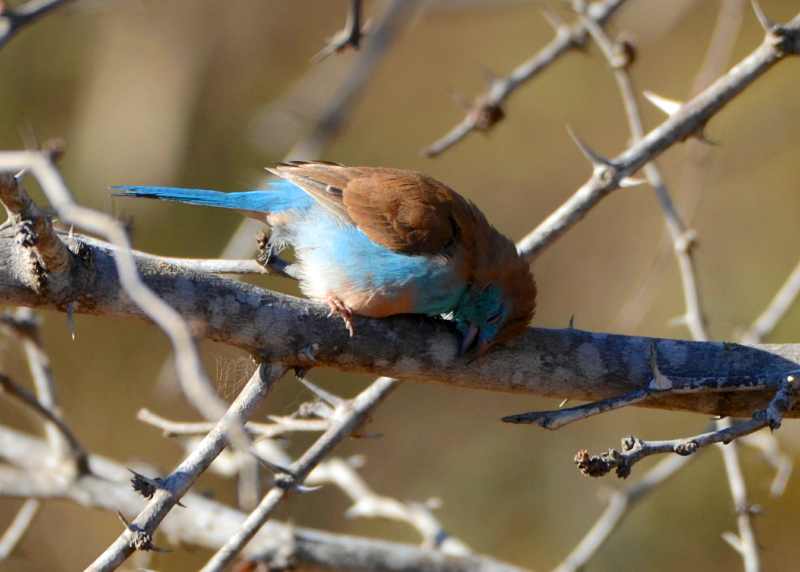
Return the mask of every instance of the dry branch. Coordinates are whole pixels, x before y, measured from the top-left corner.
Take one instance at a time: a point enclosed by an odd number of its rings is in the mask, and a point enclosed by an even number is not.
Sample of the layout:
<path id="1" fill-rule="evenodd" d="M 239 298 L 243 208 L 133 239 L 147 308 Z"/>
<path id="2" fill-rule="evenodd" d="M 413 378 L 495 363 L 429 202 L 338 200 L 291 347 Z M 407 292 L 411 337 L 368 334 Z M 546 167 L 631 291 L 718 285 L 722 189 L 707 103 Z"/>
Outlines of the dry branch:
<path id="1" fill-rule="evenodd" d="M 264 526 L 243 553 L 248 559 L 259 560 L 271 566 L 286 561 L 319 569 L 361 572 L 524 572 L 520 568 L 482 556 L 459 557 L 428 549 L 397 543 L 336 534 L 271 521 Z M 93 473 L 76 481 L 68 482 L 47 470 L 50 450 L 44 441 L 0 425 L 0 446 L 4 460 L 14 465 L 14 469 L 0 468 L 0 496 L 11 498 L 33 498 L 41 500 L 64 500 L 111 512 L 119 511 L 132 518 L 141 509 L 142 499 L 128 484 L 129 474 L 127 468 L 107 458 L 91 455 L 89 461 Z M 172 541 L 214 549 L 218 548 L 243 524 L 246 514 L 198 494 L 189 493 L 183 497 L 187 508 L 173 512 L 159 527 Z"/>
<path id="2" fill-rule="evenodd" d="M 145 507 L 123 532 L 86 570 L 97 572 L 114 570 L 126 560 L 136 549 L 152 547 L 152 538 L 156 529 L 169 512 L 183 497 L 197 478 L 213 461 L 225 447 L 227 443 L 226 435 L 232 425 L 244 422 L 253 410 L 266 396 L 274 382 L 283 375 L 285 368 L 278 366 L 269 366 L 261 365 L 254 374 L 225 414 L 195 448 L 163 482 L 163 486 L 157 490 Z"/>
<path id="3" fill-rule="evenodd" d="M 621 182 L 675 144 L 702 131 L 710 119 L 739 94 L 773 66 L 789 55 L 800 53 L 800 14 L 785 25 L 775 25 L 768 30 L 761 45 L 705 90 L 683 105 L 664 122 L 615 158 L 604 161 L 604 165 L 594 165 L 593 174 L 572 196 L 518 243 L 518 250 L 532 260 L 581 219 L 603 198 L 620 187 Z"/>
<path id="4" fill-rule="evenodd" d="M 661 373 L 675 379 L 709 378 L 754 378 L 796 370 L 800 359 L 800 344 L 746 346 L 732 343 L 694 342 L 586 332 L 574 329 L 554 330 L 531 328 L 517 340 L 471 364 L 457 357 L 457 335 L 446 321 L 404 316 L 378 320 L 356 317 L 357 335 L 351 339 L 339 321 L 328 318 L 324 306 L 221 277 L 195 272 L 165 263 L 152 256 L 135 256 L 137 267 L 147 285 L 192 324 L 193 333 L 293 367 L 327 367 L 418 381 L 446 383 L 458 386 L 581 400 L 605 399 L 648 386 L 652 380 L 651 357 L 655 349 Z M 32 290 L 11 230 L 0 232 L 0 260 L 10 261 L 0 267 L 0 300 L 10 304 L 65 310 L 70 305 L 76 313 L 149 319 L 123 291 L 110 248 L 84 245 L 85 261 L 73 271 L 70 286 L 57 293 L 39 294 Z M 647 406 L 717 414 L 746 416 L 768 403 L 771 393 L 750 391 L 668 396 L 646 401 Z"/>
<path id="5" fill-rule="evenodd" d="M 473 132 L 487 132 L 505 117 L 504 104 L 515 91 L 538 75 L 563 56 L 573 50 L 582 49 L 585 44 L 588 35 L 584 25 L 580 22 L 572 26 L 558 26 L 554 39 L 533 56 L 515 68 L 508 76 L 493 79 L 487 92 L 476 97 L 465 117 L 444 136 L 422 151 L 427 157 L 435 157 L 450 148 Z M 602 27 L 618 9 L 624 4 L 625 0 L 606 0 L 590 6 L 588 17 Z"/>

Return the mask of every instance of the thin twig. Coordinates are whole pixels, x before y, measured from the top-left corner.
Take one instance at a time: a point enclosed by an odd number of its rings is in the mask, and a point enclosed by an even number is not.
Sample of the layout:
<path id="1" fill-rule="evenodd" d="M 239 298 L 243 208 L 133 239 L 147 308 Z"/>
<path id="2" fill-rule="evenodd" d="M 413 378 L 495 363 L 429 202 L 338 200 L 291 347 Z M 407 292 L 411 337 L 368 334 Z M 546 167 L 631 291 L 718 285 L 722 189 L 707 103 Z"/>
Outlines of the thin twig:
<path id="1" fill-rule="evenodd" d="M 571 27 L 558 25 L 554 38 L 544 47 L 532 57 L 516 67 L 508 76 L 493 79 L 486 93 L 476 97 L 465 117 L 445 135 L 422 151 L 428 157 L 436 157 L 474 132 L 487 132 L 505 116 L 503 106 L 512 94 L 519 88 L 537 76 L 564 55 L 575 49 L 583 49 L 587 35 L 585 27 L 580 22 Z M 588 17 L 602 27 L 616 11 L 623 5 L 625 0 L 607 0 L 590 5 Z"/>
<path id="2" fill-rule="evenodd" d="M 728 0 L 720 3 L 715 22 L 702 63 L 692 82 L 689 92 L 690 97 L 705 89 L 720 75 L 724 73 L 731 59 L 743 18 L 745 0 Z M 702 130 L 687 142 L 683 155 L 678 183 L 675 187 L 694 204 L 683 208 L 684 221 L 690 220 L 694 208 L 704 195 L 697 179 L 701 168 L 705 168 L 702 159 L 714 148 Z M 653 297 L 656 289 L 651 285 L 663 282 L 662 274 L 665 267 L 661 259 L 666 250 L 665 240 L 661 235 L 655 258 L 650 268 L 643 273 L 635 296 L 630 297 L 620 313 L 622 329 L 631 330 L 642 320 L 644 308 L 648 305 L 643 299 Z M 685 240 L 676 243 L 675 234 L 668 224 L 667 228 L 673 251 L 686 248 L 693 264 L 698 243 L 698 238 L 694 231 L 686 225 Z M 669 323 L 688 326 L 692 334 L 698 333 L 697 320 L 705 318 L 702 312 L 694 311 L 688 298 L 685 313 Z M 684 268 L 686 261 L 679 258 L 684 297 L 700 289 L 685 280 L 690 276 Z M 644 92 L 649 101 L 669 114 L 667 108 L 657 105 L 657 101 L 668 101 L 650 92 Z M 681 102 L 674 102 L 672 107 L 680 107 Z"/>
<path id="3" fill-rule="evenodd" d="M 328 420 L 308 419 L 298 419 L 286 417 L 271 417 L 274 423 L 270 424 L 251 422 L 245 423 L 245 430 L 255 437 L 268 438 L 274 438 L 292 432 L 308 432 L 325 431 L 329 425 Z M 214 428 L 214 424 L 210 422 L 176 422 L 162 417 L 147 409 L 140 409 L 136 417 L 143 422 L 161 429 L 166 437 L 204 435 Z"/>
<path id="4" fill-rule="evenodd" d="M 57 404 L 55 384 L 53 380 L 49 357 L 43 350 L 39 328 L 39 319 L 30 308 L 19 308 L 14 314 L 8 313 L 0 315 L 0 324 L 5 325 L 21 338 L 21 342 L 24 349 L 39 402 L 57 417 L 61 418 L 61 412 Z M 49 442 L 57 459 L 76 461 L 72 455 L 74 451 L 57 426 L 46 420 L 44 424 L 46 434 Z"/>
<path id="5" fill-rule="evenodd" d="M 254 274 L 277 275 L 297 281 L 297 276 L 291 264 L 275 256 L 270 256 L 268 260 L 248 259 L 237 260 L 221 258 L 217 259 L 207 259 L 160 256 L 133 249 L 131 251 L 134 256 L 164 262 L 189 271 L 217 274 Z M 67 234 L 59 231 L 62 240 L 69 236 L 83 244 L 103 247 L 113 251 L 118 250 L 115 245 L 92 237 L 76 233 Z"/>
<path id="6" fill-rule="evenodd" d="M 783 494 L 793 471 L 793 460 L 791 456 L 783 452 L 775 435 L 771 433 L 761 432 L 749 435 L 740 440 L 741 444 L 757 449 L 768 463 L 775 469 L 775 475 L 770 485 L 770 495 L 777 498 Z"/>
<path id="7" fill-rule="evenodd" d="M 567 557 L 555 568 L 553 572 L 577 572 L 583 569 L 588 562 L 638 503 L 682 469 L 692 460 L 697 458 L 697 454 L 690 456 L 670 456 L 663 459 L 651 469 L 636 483 L 612 493 L 606 508 L 589 531 Z"/>
<path id="8" fill-rule="evenodd" d="M 359 49 L 361 40 L 364 34 L 362 27 L 362 0 L 350 0 L 350 4 L 345 25 L 343 29 L 339 31 L 330 38 L 325 45 L 312 59 L 312 63 L 317 63 L 325 59 L 331 55 L 342 51 L 349 47 L 355 50 Z"/>
<path id="9" fill-rule="evenodd" d="M 464 555 L 471 554 L 469 547 L 449 534 L 433 514 L 430 503 L 412 502 L 402 502 L 396 499 L 380 495 L 373 491 L 355 469 L 354 464 L 359 461 L 336 458 L 327 460 L 316 467 L 307 478 L 306 483 L 312 486 L 327 484 L 334 484 L 351 499 L 353 504 L 346 512 L 347 517 L 383 518 L 408 524 L 418 531 L 423 540 L 423 546 L 436 549 L 451 555 Z"/>
<path id="10" fill-rule="evenodd" d="M 70 447 L 70 456 L 74 459 L 78 475 L 88 473 L 87 454 L 77 438 L 69 427 L 62 419 L 27 390 L 13 382 L 8 376 L 0 373 L 0 390 L 27 407 L 58 429 Z"/>
<path id="11" fill-rule="evenodd" d="M 747 499 L 746 486 L 739 459 L 737 441 L 720 444 L 727 477 L 737 517 L 737 524 L 739 532 L 735 539 L 735 543 L 731 543 L 731 535 L 724 535 L 741 556 L 744 564 L 745 572 L 757 572 L 761 569 L 758 545 L 750 517 L 751 508 Z M 719 431 L 727 430 L 733 427 L 733 423 L 729 418 L 717 421 L 716 425 Z"/>
<path id="12" fill-rule="evenodd" d="M 0 561 L 7 559 L 30 527 L 39 511 L 41 504 L 37 499 L 28 499 L 18 511 L 3 535 L 0 539 Z"/>
<path id="13" fill-rule="evenodd" d="M 790 375 L 781 378 L 781 383 L 773 398 L 765 410 L 754 413 L 752 419 L 736 423 L 730 426 L 688 438 L 660 441 L 644 441 L 632 435 L 622 440 L 622 451 L 612 449 L 599 455 L 591 455 L 585 450 L 578 451 L 574 459 L 580 471 L 587 476 L 599 477 L 615 469 L 618 477 L 625 478 L 629 475 L 634 464 L 646 457 L 656 454 L 673 453 L 681 455 L 690 455 L 702 447 L 718 443 L 727 443 L 768 426 L 772 431 L 780 426 L 784 414 L 795 402 L 795 386 L 798 382 L 794 376 Z"/>
<path id="14" fill-rule="evenodd" d="M 278 476 L 276 484 L 264 497 L 259 505 L 248 517 L 238 532 L 229 538 L 225 545 L 209 560 L 202 570 L 206 572 L 223 570 L 236 556 L 266 522 L 280 502 L 290 491 L 302 485 L 305 479 L 314 467 L 341 441 L 359 427 L 369 414 L 396 386 L 398 382 L 390 378 L 379 378 L 352 400 L 344 402 L 337 407 L 337 412 L 332 418 L 331 426 L 289 469 L 292 476 Z"/>
<path id="15" fill-rule="evenodd" d="M 568 408 L 523 413 L 507 416 L 501 419 L 505 422 L 519 424 L 535 424 L 545 429 L 556 430 L 575 422 L 597 415 L 666 395 L 729 392 L 759 391 L 777 386 L 773 376 L 737 377 L 712 377 L 688 378 L 666 377 L 659 369 L 653 360 L 653 377 L 648 386 L 606 399 Z M 781 375 L 800 375 L 800 369 L 796 372 L 787 372 Z"/>
<path id="16" fill-rule="evenodd" d="M 225 404 L 217 395 L 204 370 L 189 326 L 180 314 L 151 290 L 142 279 L 137 270 L 129 239 L 122 225 L 106 214 L 81 206 L 76 203 L 53 162 L 52 152 L 6 152 L 0 158 L 0 172 L 16 172 L 27 169 L 36 177 L 50 202 L 63 222 L 79 226 L 104 236 L 115 245 L 114 258 L 122 287 L 135 302 L 169 337 L 175 353 L 176 366 L 184 393 L 195 407 L 209 419 L 219 419 L 225 413 Z M 231 441 L 242 449 L 247 449 L 246 439 L 240 427 L 234 425 L 229 429 Z"/>
<path id="17" fill-rule="evenodd" d="M 758 317 L 742 337 L 743 343 L 752 344 L 760 343 L 765 337 L 769 335 L 783 318 L 798 298 L 800 294 L 800 264 L 799 262 L 790 275 L 764 311 Z"/>
<path id="18" fill-rule="evenodd" d="M 694 234 L 686 225 L 675 207 L 660 170 L 654 160 L 644 165 L 643 170 L 650 185 L 655 191 L 659 203 L 673 244 L 673 248 L 680 273 L 685 306 L 684 320 L 694 339 L 700 341 L 708 339 L 705 317 L 702 308 L 695 261 L 693 256 Z M 639 143 L 645 135 L 635 89 L 629 69 L 635 59 L 633 44 L 623 42 L 613 43 L 601 26 L 588 17 L 583 15 L 582 20 L 607 60 L 612 70 L 621 95 L 634 144 Z"/>

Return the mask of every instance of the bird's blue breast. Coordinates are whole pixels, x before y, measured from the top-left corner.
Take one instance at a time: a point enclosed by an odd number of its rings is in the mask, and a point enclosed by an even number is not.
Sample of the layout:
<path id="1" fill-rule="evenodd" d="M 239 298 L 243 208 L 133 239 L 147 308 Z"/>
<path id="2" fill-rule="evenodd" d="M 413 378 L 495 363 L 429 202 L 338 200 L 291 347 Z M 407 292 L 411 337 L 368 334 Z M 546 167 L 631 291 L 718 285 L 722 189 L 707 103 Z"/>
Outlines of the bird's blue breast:
<path id="1" fill-rule="evenodd" d="M 269 213 L 276 213 L 275 205 L 279 203 L 288 207 L 284 217 L 272 217 L 277 238 L 292 245 L 297 256 L 304 292 L 312 298 L 323 299 L 329 293 L 360 293 L 385 298 L 413 298 L 413 307 L 405 311 L 433 315 L 447 313 L 453 309 L 463 294 L 465 286 L 451 260 L 441 256 L 409 255 L 398 253 L 373 241 L 357 227 L 337 218 L 303 191 L 293 185 L 282 182 L 279 188 L 269 193 L 280 197 L 273 197 Z"/>

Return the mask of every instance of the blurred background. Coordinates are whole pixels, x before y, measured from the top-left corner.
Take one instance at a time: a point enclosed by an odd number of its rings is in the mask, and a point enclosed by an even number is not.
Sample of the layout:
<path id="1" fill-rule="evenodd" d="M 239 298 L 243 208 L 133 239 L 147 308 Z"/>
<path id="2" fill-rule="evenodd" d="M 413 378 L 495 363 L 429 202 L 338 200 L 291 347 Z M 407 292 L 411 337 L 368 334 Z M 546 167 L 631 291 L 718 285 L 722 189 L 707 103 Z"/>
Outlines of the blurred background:
<path id="1" fill-rule="evenodd" d="M 263 184 L 263 167 L 277 161 L 305 137 L 360 57 L 351 51 L 312 65 L 310 59 L 345 21 L 346 1 L 89 0 L 74 2 L 22 32 L 0 51 L 0 149 L 19 149 L 57 136 L 67 142 L 61 170 L 78 201 L 132 221 L 136 248 L 163 255 L 205 257 L 219 255 L 240 220 L 232 213 L 153 202 L 111 201 L 107 188 L 114 184 L 156 184 L 242 190 Z M 539 8 L 547 3 L 572 19 L 559 2 L 475 1 L 422 2 L 375 69 L 335 137 L 317 158 L 352 164 L 392 166 L 426 171 L 473 199 L 499 228 L 515 239 L 527 233 L 587 179 L 591 169 L 565 131 L 567 123 L 599 152 L 613 157 L 626 147 L 629 135 L 613 76 L 596 48 L 567 55 L 511 98 L 505 119 L 489 135 L 476 134 L 434 160 L 419 153 L 464 116 L 453 94 L 469 98 L 485 89 L 487 74 L 505 74 L 553 38 Z M 597 417 L 553 433 L 499 422 L 502 415 L 557 405 L 548 400 L 408 383 L 378 409 L 368 430 L 384 434 L 382 439 L 347 441 L 336 454 L 365 454 L 364 477 L 377 492 L 404 500 L 442 499 L 437 513 L 447 530 L 481 553 L 540 571 L 558 564 L 602 512 L 608 488 L 622 485 L 612 477 L 594 481 L 581 476 L 571 461 L 576 449 L 604 450 L 629 433 L 654 440 L 699 433 L 709 421 L 705 416 L 632 409 Z M 798 260 L 797 217 L 800 212 L 800 86 L 798 61 L 785 61 L 754 84 L 708 125 L 707 135 L 721 144 L 711 149 L 692 142 L 671 148 L 659 161 L 680 211 L 699 235 L 697 257 L 703 297 L 714 339 L 735 339 L 766 305 Z M 679 277 L 653 190 L 645 186 L 615 192 L 534 263 L 540 291 L 536 327 L 565 327 L 572 315 L 579 329 L 688 339 L 686 328 L 669 323 L 684 310 Z M 175 387 L 167 338 L 149 324 L 77 316 L 77 339 L 72 342 L 64 314 L 47 313 L 44 332 L 65 416 L 89 450 L 127 463 L 144 461 L 167 471 L 183 457 L 181 447 L 134 419 L 142 406 L 179 421 L 197 418 Z M 719 454 L 710 450 L 636 508 L 590 565 L 589 570 L 737 570 L 741 559 L 719 536 L 735 527 L 735 514 Z M 723 0 L 630 0 L 609 28 L 629 35 L 639 50 L 633 73 L 637 88 L 680 100 L 689 96 Z M 121 530 L 116 516 L 66 503 L 49 502 L 11 561 L 0 563 L 0 570 L 75 570 L 87 565 Z M 765 570 L 787 569 L 790 556 L 796 561 L 800 478 L 792 479 L 782 499 L 769 498 L 771 471 L 756 451 L 741 449 L 751 500 L 764 508 L 756 523 Z M 279 514 L 302 526 L 417 543 L 416 533 L 402 524 L 345 518 L 347 499 L 331 486 L 314 494 L 291 497 Z M 209 371 L 226 397 L 233 396 L 250 371 L 249 356 L 206 342 L 201 349 Z M 290 412 L 311 396 L 288 375 L 258 414 Z M 149 567 L 165 571 L 197 568 L 210 553 L 187 546 L 153 558 Z M 747 6 L 736 36 L 731 64 L 761 43 L 762 31 Z M 312 379 L 340 395 L 353 396 L 369 379 L 315 370 Z M 25 359 L 14 341 L 0 340 L 0 366 L 18 379 L 27 379 Z M 234 483 L 206 474 L 194 489 L 234 503 Z M 800 309 L 794 309 L 769 341 L 799 341 Z M 2 422 L 39 432 L 39 423 L 2 401 Z M 795 15 L 797 1 L 763 0 L 764 11 L 779 22 Z M 778 434 L 789 455 L 800 451 L 800 425 L 792 419 Z M 296 294 L 296 286 L 278 277 L 253 279 L 266 287 Z M 0 526 L 10 521 L 20 502 L 0 499 Z M 664 117 L 645 102 L 644 121 L 650 129 Z M 370 0 L 365 11 L 375 21 L 388 4 Z M 289 450 L 299 455 L 311 438 L 294 435 Z M 642 476 L 649 464 L 641 463 L 630 479 Z"/>

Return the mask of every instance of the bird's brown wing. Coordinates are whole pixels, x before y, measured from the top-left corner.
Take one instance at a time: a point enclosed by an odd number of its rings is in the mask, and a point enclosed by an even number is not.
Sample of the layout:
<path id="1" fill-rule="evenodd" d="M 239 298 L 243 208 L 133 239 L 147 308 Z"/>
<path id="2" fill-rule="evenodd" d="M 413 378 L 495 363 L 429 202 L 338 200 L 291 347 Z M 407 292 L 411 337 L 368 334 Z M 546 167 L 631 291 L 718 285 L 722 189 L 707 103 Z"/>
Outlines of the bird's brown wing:
<path id="1" fill-rule="evenodd" d="M 365 167 L 347 167 L 331 163 L 313 162 L 295 162 L 279 165 L 269 171 L 296 184 L 336 216 L 358 227 L 373 241 L 397 252 L 408 254 L 442 254 L 470 227 L 469 220 L 472 215 L 472 207 L 466 200 L 443 184 L 420 173 L 396 169 Z"/>

